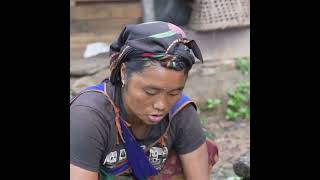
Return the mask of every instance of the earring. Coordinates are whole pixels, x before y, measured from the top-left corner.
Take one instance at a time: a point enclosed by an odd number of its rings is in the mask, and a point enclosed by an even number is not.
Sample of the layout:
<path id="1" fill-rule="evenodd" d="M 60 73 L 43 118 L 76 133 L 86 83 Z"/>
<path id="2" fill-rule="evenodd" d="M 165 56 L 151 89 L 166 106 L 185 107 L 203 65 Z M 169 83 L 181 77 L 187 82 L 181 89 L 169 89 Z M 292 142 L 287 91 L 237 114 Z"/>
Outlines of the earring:
<path id="1" fill-rule="evenodd" d="M 125 84 L 123 80 L 122 81 L 122 88 L 124 88 Z"/>

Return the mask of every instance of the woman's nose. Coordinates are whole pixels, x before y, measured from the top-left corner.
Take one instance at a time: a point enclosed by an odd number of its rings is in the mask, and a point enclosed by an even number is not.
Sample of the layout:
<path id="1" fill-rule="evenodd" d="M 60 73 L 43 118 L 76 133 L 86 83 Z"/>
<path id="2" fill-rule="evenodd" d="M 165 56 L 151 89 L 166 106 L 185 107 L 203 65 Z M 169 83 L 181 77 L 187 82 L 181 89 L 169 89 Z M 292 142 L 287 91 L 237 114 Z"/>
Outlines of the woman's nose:
<path id="1" fill-rule="evenodd" d="M 155 107 L 153 108 L 159 111 L 164 111 L 165 110 L 167 105 L 166 98 L 162 97 L 164 98 L 158 98 L 160 99 L 156 100 L 153 106 Z"/>

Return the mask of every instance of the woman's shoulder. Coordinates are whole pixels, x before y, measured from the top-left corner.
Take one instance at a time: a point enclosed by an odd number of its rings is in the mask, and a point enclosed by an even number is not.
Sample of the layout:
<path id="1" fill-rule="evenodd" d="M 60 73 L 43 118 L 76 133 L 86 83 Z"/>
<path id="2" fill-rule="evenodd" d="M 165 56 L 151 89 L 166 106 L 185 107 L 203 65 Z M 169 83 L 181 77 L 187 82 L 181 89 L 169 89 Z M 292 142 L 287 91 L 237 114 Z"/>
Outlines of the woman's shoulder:
<path id="1" fill-rule="evenodd" d="M 198 114 L 196 109 L 192 104 L 188 104 L 182 109 L 173 117 L 172 122 L 172 131 L 174 134 L 174 148 L 178 155 L 179 154 L 184 154 L 192 151 L 199 147 L 205 140 L 205 138 L 200 120 L 199 119 Z"/>
<path id="2" fill-rule="evenodd" d="M 89 111 L 98 113 L 104 119 L 106 118 L 111 120 L 114 115 L 114 111 L 112 106 L 110 102 L 106 96 L 101 92 L 90 91 L 82 94 L 74 100 L 74 102 L 70 105 L 70 109 L 76 109 L 80 106 L 83 110 L 87 109 Z"/>
<path id="3" fill-rule="evenodd" d="M 177 111 L 172 119 L 172 120 L 184 118 L 191 117 L 197 115 L 197 110 L 194 104 L 192 102 L 187 104 L 186 105 Z"/>
<path id="4" fill-rule="evenodd" d="M 172 128 L 177 130 L 184 127 L 185 126 L 193 124 L 198 123 L 199 120 L 196 108 L 195 107 L 192 103 L 189 103 L 182 108 L 172 117 L 171 121 L 170 125 L 171 123 Z"/>

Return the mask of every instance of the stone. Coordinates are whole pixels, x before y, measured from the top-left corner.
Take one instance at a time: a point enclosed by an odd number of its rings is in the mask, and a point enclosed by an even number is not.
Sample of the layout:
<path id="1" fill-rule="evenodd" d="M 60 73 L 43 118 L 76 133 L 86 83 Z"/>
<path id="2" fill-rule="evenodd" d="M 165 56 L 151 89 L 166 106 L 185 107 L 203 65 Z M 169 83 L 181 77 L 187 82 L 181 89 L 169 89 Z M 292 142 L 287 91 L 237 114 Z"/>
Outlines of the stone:
<path id="1" fill-rule="evenodd" d="M 96 75 L 82 77 L 76 80 L 70 85 L 73 92 L 78 92 L 89 86 L 95 85 L 99 83 L 107 77 L 111 76 L 110 75 L 110 70 L 107 68 L 106 68 L 95 74 Z"/>
<path id="2" fill-rule="evenodd" d="M 94 42 L 96 43 L 91 43 L 87 45 L 86 49 L 83 56 L 85 57 L 83 58 L 88 58 L 96 56 L 100 54 L 107 53 L 108 53 L 110 49 L 109 47 L 110 45 L 106 43 L 102 42 Z"/>
<path id="3" fill-rule="evenodd" d="M 81 78 L 77 80 L 72 84 L 71 89 L 72 91 L 77 93 L 84 89 L 85 88 L 89 86 L 95 85 L 93 78 L 89 76 L 87 76 L 82 78 Z"/>
<path id="4" fill-rule="evenodd" d="M 248 151 L 240 156 L 233 165 L 233 169 L 236 175 L 237 175 L 242 178 L 246 179 L 250 179 L 250 151 Z"/>
<path id="5" fill-rule="evenodd" d="M 70 64 L 70 77 L 80 77 L 90 75 L 92 75 L 106 68 L 109 63 L 108 58 L 90 58 L 88 59 L 84 59 L 71 61 Z"/>

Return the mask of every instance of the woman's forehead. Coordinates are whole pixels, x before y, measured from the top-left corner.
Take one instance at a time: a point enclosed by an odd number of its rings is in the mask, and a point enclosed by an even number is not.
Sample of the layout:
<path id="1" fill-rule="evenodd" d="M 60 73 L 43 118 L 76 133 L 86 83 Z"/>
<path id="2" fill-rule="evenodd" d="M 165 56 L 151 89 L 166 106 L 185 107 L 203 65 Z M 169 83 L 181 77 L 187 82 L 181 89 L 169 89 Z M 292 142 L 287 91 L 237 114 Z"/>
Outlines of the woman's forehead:
<path id="1" fill-rule="evenodd" d="M 187 77 L 184 71 L 178 71 L 170 69 L 165 68 L 161 66 L 152 66 L 148 67 L 145 67 L 143 71 L 139 73 L 133 73 L 132 77 L 131 78 L 134 83 L 138 83 L 138 85 L 151 86 L 152 86 L 163 89 L 168 89 L 177 87 L 184 86 Z"/>

